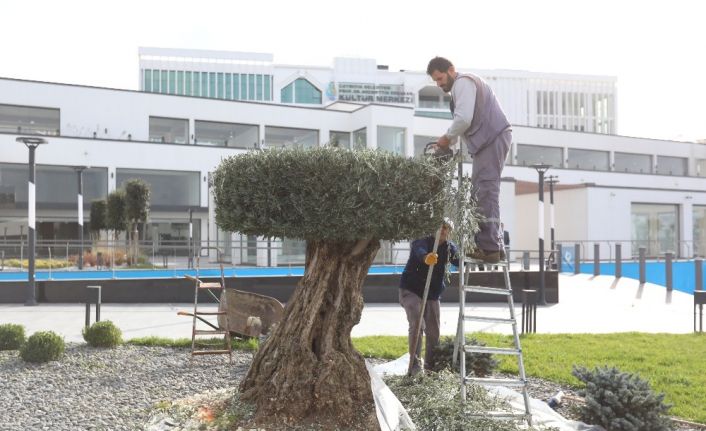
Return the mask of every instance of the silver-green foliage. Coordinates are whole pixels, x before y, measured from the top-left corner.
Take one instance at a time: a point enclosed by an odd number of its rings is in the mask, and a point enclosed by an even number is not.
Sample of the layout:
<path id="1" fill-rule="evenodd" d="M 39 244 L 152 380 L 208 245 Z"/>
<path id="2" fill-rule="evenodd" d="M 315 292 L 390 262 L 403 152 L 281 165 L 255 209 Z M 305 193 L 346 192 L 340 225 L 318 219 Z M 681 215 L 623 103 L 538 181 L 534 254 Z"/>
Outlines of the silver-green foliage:
<path id="1" fill-rule="evenodd" d="M 440 340 L 439 345 L 434 348 L 430 368 L 435 371 L 449 370 L 458 369 L 458 365 L 453 366 L 453 358 L 455 337 L 443 336 Z M 486 353 L 465 353 L 465 365 L 467 372 L 479 377 L 484 377 L 492 374 L 498 366 L 499 362 L 492 354 Z M 466 345 L 485 346 L 485 343 L 467 335 L 466 336 Z"/>
<path id="2" fill-rule="evenodd" d="M 65 343 L 62 337 L 52 331 L 42 331 L 32 334 L 22 346 L 20 350 L 20 355 L 23 360 L 27 362 L 40 363 L 59 359 L 64 352 L 65 348 Z"/>
<path id="3" fill-rule="evenodd" d="M 212 177 L 211 184 L 216 204 L 216 222 L 222 229 L 252 235 L 296 238 L 308 240 L 354 240 L 371 238 L 385 240 L 409 239 L 428 235 L 436 230 L 443 219 L 445 206 L 450 198 L 449 190 L 450 168 L 428 159 L 410 159 L 380 151 L 368 150 L 353 151 L 334 148 L 276 149 L 250 152 L 224 159 Z"/>
<path id="4" fill-rule="evenodd" d="M 16 350 L 20 348 L 25 341 L 25 329 L 23 325 L 15 324 L 2 324 L 0 327 L 0 350 Z"/>
<path id="5" fill-rule="evenodd" d="M 663 404 L 664 394 L 654 394 L 648 383 L 636 375 L 623 372 L 614 367 L 597 367 L 593 370 L 575 366 L 572 374 L 587 385 L 582 392 L 586 399 L 585 405 L 581 407 L 580 412 L 584 422 L 600 425 L 611 431 L 656 431 L 669 430 L 671 422 L 665 415 L 669 412 L 670 406 Z"/>
<path id="6" fill-rule="evenodd" d="M 90 346 L 97 347 L 114 347 L 122 343 L 122 331 L 110 321 L 101 321 L 95 323 L 89 327 L 85 327 L 82 331 L 82 335 L 84 339 Z"/>
<path id="7" fill-rule="evenodd" d="M 525 429 L 512 422 L 480 417 L 471 417 L 470 414 L 510 409 L 503 401 L 489 395 L 486 390 L 479 386 L 471 385 L 467 386 L 467 398 L 465 403 L 461 402 L 460 395 L 460 385 L 458 375 L 446 370 L 438 373 L 419 374 L 413 377 L 403 376 L 389 377 L 384 380 L 404 406 L 418 430 L 437 431 L 455 430 L 504 431 Z"/>

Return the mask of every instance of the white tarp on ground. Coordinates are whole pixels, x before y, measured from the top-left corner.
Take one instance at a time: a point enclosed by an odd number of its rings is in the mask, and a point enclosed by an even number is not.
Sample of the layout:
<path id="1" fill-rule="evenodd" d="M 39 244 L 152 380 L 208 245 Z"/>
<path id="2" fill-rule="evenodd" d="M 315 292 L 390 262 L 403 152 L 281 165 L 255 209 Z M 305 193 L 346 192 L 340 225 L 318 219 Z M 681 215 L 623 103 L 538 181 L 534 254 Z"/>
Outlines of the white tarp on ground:
<path id="1" fill-rule="evenodd" d="M 383 431 L 393 430 L 416 429 L 404 427 L 409 426 L 406 421 L 414 427 L 406 411 L 399 401 L 382 380 L 381 375 L 406 375 L 408 368 L 410 355 L 406 354 L 396 360 L 368 368 L 371 378 L 379 422 Z M 602 427 L 592 426 L 579 422 L 565 419 L 541 400 L 531 399 L 530 405 L 534 426 L 553 427 L 563 431 L 600 431 Z M 486 387 L 489 392 L 507 400 L 513 411 L 524 414 L 525 408 L 522 394 L 504 387 Z"/>

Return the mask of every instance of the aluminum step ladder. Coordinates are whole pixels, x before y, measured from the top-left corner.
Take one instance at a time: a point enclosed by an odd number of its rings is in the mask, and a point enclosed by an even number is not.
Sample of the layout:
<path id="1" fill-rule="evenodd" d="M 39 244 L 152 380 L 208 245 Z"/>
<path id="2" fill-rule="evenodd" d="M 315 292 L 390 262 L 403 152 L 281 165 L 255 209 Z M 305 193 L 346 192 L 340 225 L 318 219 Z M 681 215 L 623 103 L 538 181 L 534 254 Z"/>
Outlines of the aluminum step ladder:
<path id="1" fill-rule="evenodd" d="M 508 411 L 501 411 L 479 412 L 470 414 L 471 417 L 485 418 L 490 417 L 494 419 L 507 420 L 526 421 L 528 425 L 532 427 L 532 417 L 530 407 L 530 400 L 527 390 L 527 383 L 516 319 L 509 273 L 509 262 L 507 258 L 503 261 L 491 264 L 467 258 L 459 261 L 459 314 L 453 359 L 460 361 L 461 398 L 462 402 L 466 401 L 467 383 L 474 383 L 487 386 L 501 386 L 519 389 L 523 395 L 525 409 L 525 413 L 515 413 Z M 516 356 L 518 363 L 519 379 L 501 378 L 488 378 L 470 377 L 466 375 L 466 355 L 471 353 L 509 355 Z M 475 322 L 511 325 L 513 334 L 514 347 L 509 348 L 481 346 L 466 344 L 465 333 L 465 322 Z M 508 300 L 509 318 L 492 317 L 475 315 L 466 315 L 466 293 L 479 293 L 503 296 Z M 503 270 L 505 288 L 469 285 L 468 281 L 473 266 L 482 265 L 489 269 L 496 267 Z"/>
<path id="2" fill-rule="evenodd" d="M 205 282 L 198 278 L 198 268 L 197 271 L 197 276 L 184 275 L 184 277 L 194 282 L 194 304 L 193 313 L 181 311 L 176 314 L 186 316 L 192 316 L 193 320 L 192 327 L 192 334 L 191 359 L 193 362 L 193 357 L 198 355 L 229 354 L 229 363 L 232 364 L 232 350 L 231 335 L 229 329 L 226 299 L 228 295 L 221 295 L 220 299 L 213 292 L 213 290 L 224 292 L 225 284 L 223 268 L 221 264 L 221 269 L 220 282 Z M 199 293 L 205 290 L 218 302 L 219 306 L 217 311 L 199 311 Z M 225 348 L 215 349 L 206 349 L 210 344 L 199 343 L 198 336 L 212 336 L 214 335 L 224 335 L 224 340 Z M 210 316 L 223 316 L 224 325 L 222 328 L 206 319 Z M 203 329 L 197 328 L 197 323 L 206 324 L 210 329 Z"/>

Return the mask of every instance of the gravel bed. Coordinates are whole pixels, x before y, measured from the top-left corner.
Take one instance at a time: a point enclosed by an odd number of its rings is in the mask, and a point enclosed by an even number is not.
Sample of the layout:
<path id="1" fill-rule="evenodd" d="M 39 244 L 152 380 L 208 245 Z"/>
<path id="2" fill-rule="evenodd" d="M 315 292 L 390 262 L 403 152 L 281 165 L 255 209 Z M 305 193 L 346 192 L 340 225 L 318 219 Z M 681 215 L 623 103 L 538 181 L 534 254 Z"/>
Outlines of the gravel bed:
<path id="1" fill-rule="evenodd" d="M 247 370 L 252 360 L 252 352 L 233 351 L 233 364 L 229 365 L 225 355 L 195 357 L 192 364 L 189 349 L 123 345 L 114 349 L 93 348 L 83 344 L 68 344 L 64 357 L 60 360 L 42 364 L 26 364 L 19 356 L 17 351 L 0 351 L 0 431 L 50 430 L 63 431 L 87 430 L 124 431 L 142 430 L 154 409 L 161 403 L 192 397 L 214 390 L 236 386 Z M 534 398 L 546 401 L 560 390 L 569 395 L 578 396 L 577 392 L 549 381 L 530 377 L 528 393 Z M 578 419 L 577 410 L 579 402 L 565 399 L 556 411 L 568 419 Z M 675 429 L 690 430 L 697 428 L 676 424 Z M 386 362 L 374 358 L 373 363 Z"/>
<path id="2" fill-rule="evenodd" d="M 250 352 L 233 352 L 233 364 L 229 365 L 227 355 L 211 355 L 195 357 L 191 365 L 190 349 L 133 346 L 125 345 L 112 349 L 93 348 L 82 344 L 68 346 L 62 360 L 41 364 L 27 364 L 20 358 L 17 351 L 0 351 L 0 431 L 50 430 L 111 430 L 140 430 L 147 421 L 150 410 L 162 401 L 170 401 L 187 397 L 216 388 L 223 388 L 237 384 L 247 371 L 252 358 Z"/>

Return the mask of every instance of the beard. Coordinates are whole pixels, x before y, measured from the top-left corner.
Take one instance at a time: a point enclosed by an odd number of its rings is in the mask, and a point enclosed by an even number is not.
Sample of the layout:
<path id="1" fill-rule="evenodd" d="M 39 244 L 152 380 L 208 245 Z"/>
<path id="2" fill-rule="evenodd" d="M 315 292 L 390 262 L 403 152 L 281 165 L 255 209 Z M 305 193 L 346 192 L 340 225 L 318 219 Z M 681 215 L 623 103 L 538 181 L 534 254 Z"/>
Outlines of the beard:
<path id="1" fill-rule="evenodd" d="M 448 72 L 446 73 L 447 77 L 447 83 L 442 88 L 444 92 L 449 93 L 455 81 L 454 77 L 452 77 Z"/>

